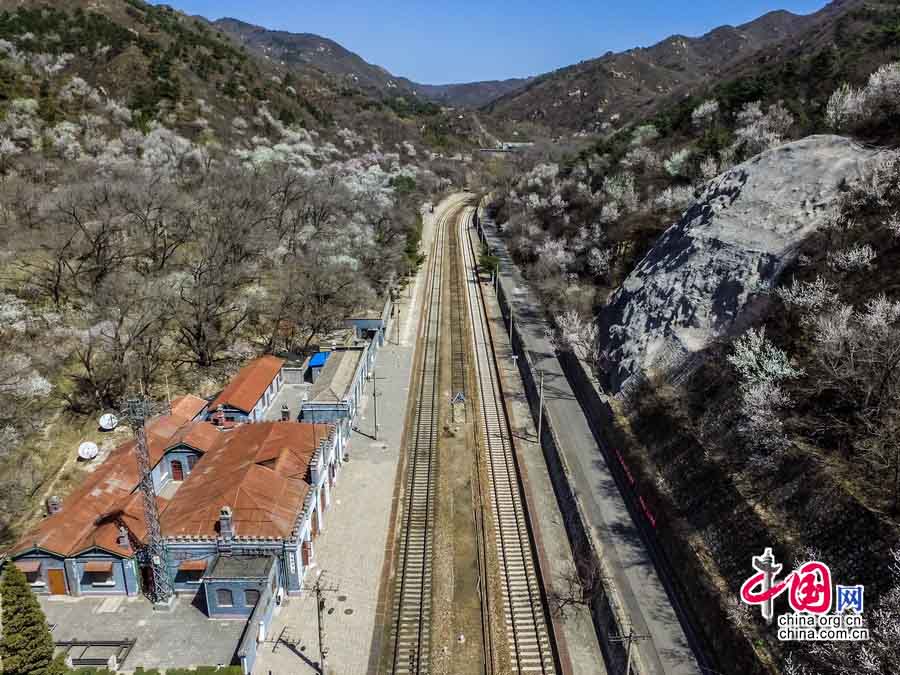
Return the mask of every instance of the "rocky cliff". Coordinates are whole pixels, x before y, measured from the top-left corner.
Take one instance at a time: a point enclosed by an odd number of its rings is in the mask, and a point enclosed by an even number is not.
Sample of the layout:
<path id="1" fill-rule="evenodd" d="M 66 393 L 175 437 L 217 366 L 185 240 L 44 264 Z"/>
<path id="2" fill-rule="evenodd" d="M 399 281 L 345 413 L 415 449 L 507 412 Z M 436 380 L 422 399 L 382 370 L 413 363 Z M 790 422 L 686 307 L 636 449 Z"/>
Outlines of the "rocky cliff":
<path id="1" fill-rule="evenodd" d="M 765 309 L 768 297 L 785 267 L 793 261 L 797 245 L 812 232 L 826 224 L 843 185 L 864 178 L 880 159 L 880 153 L 862 147 L 843 137 L 813 136 L 766 152 L 713 179 L 677 223 L 668 229 L 613 296 L 601 316 L 601 340 L 608 371 L 608 385 L 613 393 L 626 392 L 652 369 L 675 381 L 688 371 L 712 340 L 739 332 Z"/>

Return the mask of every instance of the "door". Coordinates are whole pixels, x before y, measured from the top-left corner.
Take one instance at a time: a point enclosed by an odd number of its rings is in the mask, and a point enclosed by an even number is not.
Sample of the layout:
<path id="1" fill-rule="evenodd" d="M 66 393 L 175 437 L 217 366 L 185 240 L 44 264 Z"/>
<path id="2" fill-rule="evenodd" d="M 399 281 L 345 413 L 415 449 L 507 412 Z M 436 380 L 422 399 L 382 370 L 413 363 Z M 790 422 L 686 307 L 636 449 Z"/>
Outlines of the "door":
<path id="1" fill-rule="evenodd" d="M 308 541 L 304 541 L 301 548 L 302 554 L 302 561 L 304 568 L 309 567 L 311 560 L 311 543 Z"/>
<path id="2" fill-rule="evenodd" d="M 66 595 L 66 590 L 65 577 L 64 570 L 60 569 L 50 569 L 48 572 L 48 583 L 51 596 L 52 595 Z"/>
<path id="3" fill-rule="evenodd" d="M 312 536 L 317 536 L 319 532 L 319 519 L 318 508 L 313 513 L 312 518 L 312 522 L 311 526 Z"/>
<path id="4" fill-rule="evenodd" d="M 171 462 L 172 481 L 184 481 L 184 472 L 182 464 L 179 460 L 175 460 Z"/>

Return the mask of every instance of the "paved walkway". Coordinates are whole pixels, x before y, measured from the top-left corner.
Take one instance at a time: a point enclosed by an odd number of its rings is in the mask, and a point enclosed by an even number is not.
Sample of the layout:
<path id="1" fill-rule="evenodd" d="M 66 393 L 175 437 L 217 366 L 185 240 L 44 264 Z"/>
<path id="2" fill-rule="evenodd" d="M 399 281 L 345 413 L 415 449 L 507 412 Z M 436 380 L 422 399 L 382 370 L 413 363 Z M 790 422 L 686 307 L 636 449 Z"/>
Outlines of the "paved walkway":
<path id="1" fill-rule="evenodd" d="M 604 563 L 611 571 L 616 593 L 636 634 L 649 634 L 653 639 L 638 641 L 637 646 L 643 673 L 674 675 L 697 675 L 700 670 L 675 611 L 606 462 L 604 454 L 598 446 L 582 409 L 547 338 L 547 322 L 542 308 L 506 251 L 505 244 L 487 223 L 485 231 L 494 253 L 500 260 L 500 282 L 506 295 L 511 301 L 516 326 L 535 367 L 545 373 L 545 407 L 559 441 L 560 451 L 569 468 L 572 485 L 595 541 L 600 542 Z"/>
<path id="2" fill-rule="evenodd" d="M 339 474 L 332 506 L 324 515 L 324 529 L 314 545 L 316 565 L 307 576 L 306 583 L 313 584 L 320 573 L 324 587 L 336 586 L 339 590 L 326 594 L 327 672 L 342 675 L 365 675 L 368 671 L 373 636 L 380 623 L 377 604 L 402 437 L 404 429 L 411 373 L 423 292 L 423 269 L 401 298 L 400 323 L 389 328 L 386 345 L 379 351 L 374 371 L 377 390 L 377 404 L 373 403 L 371 380 L 367 382 L 357 425 L 350 442 L 350 459 Z M 316 608 L 313 594 L 307 592 L 302 597 L 290 598 L 273 619 L 267 643 L 261 645 L 253 673 L 262 675 L 301 675 L 316 673 L 319 660 Z M 435 218 L 448 203 L 444 202 L 433 214 L 425 213 L 422 248 L 428 250 Z M 374 437 L 375 405 L 377 405 L 378 441 Z"/>
<path id="3" fill-rule="evenodd" d="M 490 328 L 498 363 L 506 408 L 525 488 L 530 517 L 532 522 L 544 583 L 564 593 L 567 589 L 567 578 L 575 568 L 572 550 L 540 445 L 536 442 L 537 433 L 520 374 L 512 358 L 512 353 L 497 299 L 493 289 L 488 282 L 482 288 Z M 575 605 L 566 609 L 564 615 L 550 617 L 559 646 L 563 672 L 575 675 L 603 675 L 607 672 L 589 608 Z M 478 252 L 480 243 L 474 229 L 468 229 Z"/>

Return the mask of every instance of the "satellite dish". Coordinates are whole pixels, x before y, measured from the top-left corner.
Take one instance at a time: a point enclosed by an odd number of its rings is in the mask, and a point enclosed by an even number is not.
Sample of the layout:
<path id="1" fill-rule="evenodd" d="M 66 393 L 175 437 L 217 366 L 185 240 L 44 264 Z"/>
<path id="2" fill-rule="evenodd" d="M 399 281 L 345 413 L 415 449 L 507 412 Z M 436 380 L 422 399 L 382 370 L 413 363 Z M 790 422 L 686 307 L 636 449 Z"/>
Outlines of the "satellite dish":
<path id="1" fill-rule="evenodd" d="M 83 443 L 79 446 L 78 453 L 79 458 L 86 460 L 91 460 L 98 456 L 99 450 L 98 446 L 94 443 L 89 441 Z"/>
<path id="2" fill-rule="evenodd" d="M 102 429 L 106 431 L 110 431 L 116 428 L 118 424 L 118 419 L 116 415 L 112 413 L 106 413 L 101 416 L 99 420 L 99 424 Z"/>

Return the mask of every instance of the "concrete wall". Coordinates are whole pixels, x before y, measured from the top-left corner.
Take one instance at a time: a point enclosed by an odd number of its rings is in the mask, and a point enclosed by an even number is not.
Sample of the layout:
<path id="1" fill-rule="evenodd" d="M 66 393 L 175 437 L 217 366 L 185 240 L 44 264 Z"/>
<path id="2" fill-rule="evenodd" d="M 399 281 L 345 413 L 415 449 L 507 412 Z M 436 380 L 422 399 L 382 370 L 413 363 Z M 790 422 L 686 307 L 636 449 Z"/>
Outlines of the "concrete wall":
<path id="1" fill-rule="evenodd" d="M 179 594 L 195 594 L 203 587 L 199 581 L 189 581 L 183 573 L 179 578 L 178 569 L 181 562 L 188 560 L 205 560 L 207 564 L 207 570 L 211 568 L 217 554 L 217 549 L 214 542 L 202 543 L 171 543 L 167 545 L 169 578 L 173 581 L 174 591 Z"/>
<path id="2" fill-rule="evenodd" d="M 258 645 L 268 637 L 269 628 L 276 604 L 276 593 L 272 590 L 271 576 L 269 582 L 261 592 L 259 600 L 254 608 L 246 625 L 237 650 L 237 654 L 242 666 L 245 675 L 251 675 L 258 650 Z M 276 571 L 273 567 L 272 574 Z"/>
<path id="3" fill-rule="evenodd" d="M 279 586 L 279 570 L 280 566 L 277 562 L 272 567 L 268 577 L 263 580 L 206 580 L 203 585 L 206 596 L 208 615 L 212 618 L 229 618 L 250 617 L 257 605 L 248 603 L 246 596 L 246 590 L 257 590 L 260 594 L 260 605 L 265 595 L 273 595 L 273 584 L 276 590 Z M 219 590 L 226 590 L 231 592 L 232 606 L 220 605 L 218 595 Z"/>

